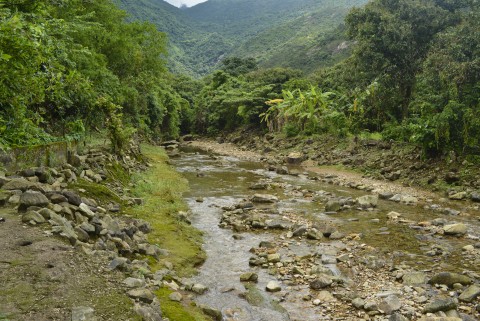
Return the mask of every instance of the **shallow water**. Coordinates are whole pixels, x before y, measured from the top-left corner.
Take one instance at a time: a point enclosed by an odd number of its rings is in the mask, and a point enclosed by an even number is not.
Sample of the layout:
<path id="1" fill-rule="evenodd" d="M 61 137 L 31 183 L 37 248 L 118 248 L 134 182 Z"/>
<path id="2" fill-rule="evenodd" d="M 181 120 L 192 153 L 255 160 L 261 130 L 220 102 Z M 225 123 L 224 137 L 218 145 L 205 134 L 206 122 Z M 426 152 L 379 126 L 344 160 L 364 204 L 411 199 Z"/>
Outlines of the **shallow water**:
<path id="1" fill-rule="evenodd" d="M 479 266 L 462 260 L 461 248 L 467 244 L 472 244 L 475 240 L 468 239 L 446 238 L 419 232 L 406 225 L 392 223 L 387 220 L 386 214 L 391 211 L 401 212 L 403 217 L 415 221 L 426 221 L 438 217 L 444 217 L 451 221 L 466 222 L 470 227 L 469 234 L 480 236 L 477 217 L 453 217 L 417 206 L 413 206 L 380 200 L 377 208 L 372 211 L 359 211 L 355 209 L 332 215 L 324 215 L 324 206 L 313 198 L 305 198 L 298 190 L 308 190 L 315 194 L 321 191 L 339 196 L 355 198 L 368 193 L 308 179 L 308 174 L 296 176 L 278 174 L 267 170 L 259 163 L 242 161 L 234 157 L 210 155 L 196 150 L 183 150 L 181 157 L 172 160 L 173 164 L 190 182 L 190 192 L 185 195 L 192 213 L 191 217 L 193 225 L 204 232 L 204 249 L 207 254 L 207 260 L 200 270 L 194 281 L 205 284 L 210 290 L 196 299 L 199 303 L 208 305 L 222 311 L 226 320 L 252 321 L 271 320 L 329 320 L 328 312 L 303 301 L 303 296 L 309 294 L 308 286 L 289 286 L 283 283 L 282 288 L 290 291 L 275 294 L 267 293 L 264 289 L 269 280 L 276 280 L 275 275 L 269 275 L 267 270 L 249 267 L 250 249 L 258 246 L 261 241 L 268 241 L 280 237 L 280 233 L 260 231 L 241 233 L 242 239 L 233 239 L 234 232 L 229 229 L 220 229 L 219 224 L 223 211 L 220 207 L 232 205 L 256 193 L 248 188 L 251 184 L 264 180 L 283 185 L 272 190 L 257 192 L 277 195 L 280 200 L 276 206 L 279 215 L 292 212 L 311 221 L 323 222 L 327 221 L 337 226 L 340 231 L 346 234 L 358 233 L 362 235 L 361 242 L 372 246 L 393 259 L 398 263 L 403 262 L 413 265 L 418 269 L 430 269 L 441 265 L 443 269 L 461 271 L 466 269 L 478 272 Z M 291 256 L 315 253 L 320 242 L 301 241 L 293 244 L 283 251 L 282 256 Z M 247 290 L 238 278 L 243 272 L 258 272 L 260 282 L 247 292 L 257 299 L 244 299 Z M 437 256 L 430 257 L 423 254 L 433 246 L 439 246 L 449 250 L 451 254 L 447 257 Z M 322 241 L 325 246 L 336 246 L 330 241 Z"/>

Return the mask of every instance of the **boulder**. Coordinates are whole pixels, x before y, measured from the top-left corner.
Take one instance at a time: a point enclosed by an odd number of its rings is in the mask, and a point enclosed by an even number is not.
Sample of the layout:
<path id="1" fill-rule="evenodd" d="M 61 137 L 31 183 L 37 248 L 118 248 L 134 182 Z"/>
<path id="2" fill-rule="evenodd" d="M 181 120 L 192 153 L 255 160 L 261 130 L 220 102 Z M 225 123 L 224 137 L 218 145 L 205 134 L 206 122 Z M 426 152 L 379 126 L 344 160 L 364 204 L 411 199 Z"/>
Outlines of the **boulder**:
<path id="1" fill-rule="evenodd" d="M 332 278 L 330 276 L 326 275 L 318 275 L 316 279 L 311 282 L 310 283 L 310 288 L 314 290 L 318 290 L 323 289 L 330 286 L 333 282 Z"/>
<path id="2" fill-rule="evenodd" d="M 25 191 L 20 197 L 19 210 L 23 211 L 32 206 L 43 207 L 49 204 L 49 200 L 46 196 L 39 192 L 33 191 Z"/>
<path id="3" fill-rule="evenodd" d="M 145 280 L 136 278 L 128 277 L 122 283 L 126 286 L 130 288 L 140 288 L 145 286 Z"/>
<path id="4" fill-rule="evenodd" d="M 57 204 L 64 203 L 68 202 L 68 200 L 65 196 L 60 194 L 54 193 L 49 196 L 50 201 L 54 204 Z"/>
<path id="5" fill-rule="evenodd" d="M 451 195 L 449 195 L 449 199 L 454 200 L 462 200 L 466 199 L 468 195 L 467 192 L 459 192 Z"/>
<path id="6" fill-rule="evenodd" d="M 82 203 L 79 205 L 79 209 L 81 212 L 83 214 L 89 218 L 93 218 L 95 215 L 88 205 L 84 203 Z"/>
<path id="7" fill-rule="evenodd" d="M 480 193 L 476 192 L 473 192 L 471 195 L 471 200 L 474 202 L 480 202 Z"/>
<path id="8" fill-rule="evenodd" d="M 269 292 L 277 292 L 281 291 L 281 287 L 278 282 L 274 281 L 269 281 L 266 287 L 266 291 Z"/>
<path id="9" fill-rule="evenodd" d="M 155 296 L 150 290 L 143 288 L 136 288 L 138 289 L 133 289 L 127 292 L 127 295 L 133 299 L 146 303 L 152 303 L 155 297 Z"/>
<path id="10" fill-rule="evenodd" d="M 339 201 L 337 200 L 330 200 L 326 203 L 325 207 L 325 211 L 328 212 L 336 212 L 340 210 L 341 209 L 341 205 Z"/>
<path id="11" fill-rule="evenodd" d="M 454 283 L 459 283 L 463 285 L 468 285 L 472 283 L 472 280 L 468 277 L 467 276 L 455 273 L 446 272 L 442 272 L 433 276 L 428 282 L 430 284 L 443 284 L 452 287 Z"/>
<path id="12" fill-rule="evenodd" d="M 45 218 L 39 213 L 35 211 L 29 211 L 23 215 L 22 218 L 22 222 L 27 223 L 41 224 L 46 222 Z"/>
<path id="13" fill-rule="evenodd" d="M 479 295 L 480 297 L 480 286 L 474 284 L 474 285 L 469 286 L 465 291 L 463 291 L 459 297 L 459 300 L 465 302 L 471 302 L 477 298 Z"/>
<path id="14" fill-rule="evenodd" d="M 5 190 L 18 190 L 25 191 L 35 185 L 35 183 L 33 183 L 23 178 L 14 178 L 4 184 L 2 187 Z"/>
<path id="15" fill-rule="evenodd" d="M 437 299 L 434 301 L 430 303 L 425 306 L 423 312 L 426 313 L 435 313 L 441 311 L 445 312 L 446 311 L 453 310 L 457 308 L 457 304 L 455 302 L 452 298 L 447 298 L 443 299 Z"/>
<path id="16" fill-rule="evenodd" d="M 364 195 L 366 196 L 362 196 L 356 199 L 357 204 L 362 207 L 365 208 L 372 207 L 376 207 L 378 203 L 378 195 Z"/>
<path id="17" fill-rule="evenodd" d="M 218 321 L 222 321 L 223 319 L 223 317 L 221 311 L 218 310 L 204 305 L 201 305 L 199 306 L 204 313 L 212 318 L 213 320 Z"/>
<path id="18" fill-rule="evenodd" d="M 449 235 L 460 236 L 466 234 L 467 230 L 467 226 L 465 224 L 461 223 L 456 223 L 458 224 L 453 224 L 445 225 L 443 229 L 445 234 L 445 235 Z"/>
<path id="19" fill-rule="evenodd" d="M 302 163 L 304 159 L 304 157 L 301 153 L 297 152 L 292 152 L 285 158 L 286 163 L 294 165 L 298 165 Z"/>
<path id="20" fill-rule="evenodd" d="M 208 289 L 207 287 L 202 284 L 198 283 L 196 284 L 194 284 L 192 288 L 192 292 L 197 293 L 195 294 L 200 294 L 200 295 L 205 293 Z"/>
<path id="21" fill-rule="evenodd" d="M 386 298 L 380 302 L 379 306 L 378 306 L 380 310 L 382 310 L 385 314 L 389 315 L 394 312 L 398 310 L 402 307 L 402 303 L 397 296 L 393 295 L 391 295 Z"/>
<path id="22" fill-rule="evenodd" d="M 82 202 L 81 197 L 76 193 L 72 191 L 66 190 L 64 192 L 63 190 L 63 195 L 67 198 L 69 203 L 74 205 L 79 206 Z"/>
<path id="23" fill-rule="evenodd" d="M 253 272 L 247 272 L 240 275 L 240 281 L 243 282 L 257 282 L 258 280 L 258 274 L 257 274 Z"/>
<path id="24" fill-rule="evenodd" d="M 257 203 L 274 203 L 278 201 L 278 199 L 276 196 L 268 194 L 255 194 L 251 199 L 252 202 Z"/>
<path id="25" fill-rule="evenodd" d="M 170 300 L 176 302 L 181 302 L 183 298 L 182 294 L 178 292 L 174 292 L 170 294 L 169 297 Z"/>
<path id="26" fill-rule="evenodd" d="M 403 284 L 405 285 L 412 286 L 426 284 L 427 280 L 427 276 L 425 273 L 421 272 L 408 272 L 410 273 L 405 273 L 402 278 L 403 280 Z"/>

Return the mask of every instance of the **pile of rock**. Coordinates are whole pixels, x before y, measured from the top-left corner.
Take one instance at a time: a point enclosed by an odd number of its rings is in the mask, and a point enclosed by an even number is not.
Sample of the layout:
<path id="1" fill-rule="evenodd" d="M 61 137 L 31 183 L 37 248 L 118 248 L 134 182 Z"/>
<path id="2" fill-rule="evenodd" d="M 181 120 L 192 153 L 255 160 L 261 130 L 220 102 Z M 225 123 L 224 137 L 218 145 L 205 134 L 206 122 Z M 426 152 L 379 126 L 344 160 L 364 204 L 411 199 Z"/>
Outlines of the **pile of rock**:
<path id="1" fill-rule="evenodd" d="M 68 188 L 70 183 L 75 183 L 79 177 L 88 181 L 99 183 L 106 179 L 106 162 L 117 162 L 114 156 L 108 154 L 91 151 L 83 156 L 74 155 L 73 159 L 78 168 L 66 163 L 60 169 L 50 168 L 40 168 L 26 169 L 9 176 L 0 175 L 0 206 L 15 206 L 24 223 L 33 226 L 37 225 L 50 226 L 44 230 L 47 236 L 56 235 L 64 238 L 74 246 L 88 255 L 93 255 L 106 259 L 106 270 L 119 270 L 134 276 L 125 280 L 126 293 L 135 301 L 135 310 L 146 320 L 162 320 L 158 300 L 152 291 L 160 285 L 161 277 L 152 272 L 144 256 L 149 256 L 158 259 L 167 252 L 148 242 L 147 235 L 151 230 L 150 224 L 143 220 L 117 216 L 113 216 L 111 213 L 120 211 L 120 205 L 114 202 L 101 204 L 96 200 L 82 196 L 79 192 Z M 140 166 L 138 162 L 124 157 L 122 163 L 116 163 L 115 166 L 123 166 L 126 170 Z"/>

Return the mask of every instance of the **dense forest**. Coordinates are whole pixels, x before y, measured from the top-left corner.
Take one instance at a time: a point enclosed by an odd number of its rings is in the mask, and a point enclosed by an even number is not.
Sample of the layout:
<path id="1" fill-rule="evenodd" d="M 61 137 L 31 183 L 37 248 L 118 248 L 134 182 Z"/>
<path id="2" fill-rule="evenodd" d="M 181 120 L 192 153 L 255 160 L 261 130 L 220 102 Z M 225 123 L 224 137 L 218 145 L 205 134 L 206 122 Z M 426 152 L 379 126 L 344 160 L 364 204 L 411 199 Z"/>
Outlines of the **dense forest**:
<path id="1" fill-rule="evenodd" d="M 115 150 L 121 152 L 132 135 L 166 140 L 190 132 L 206 135 L 217 135 L 243 127 L 253 128 L 261 134 L 269 131 L 288 136 L 328 134 L 343 137 L 370 135 L 417 144 L 423 148 L 425 156 L 434 157 L 450 151 L 479 156 L 480 126 L 480 10 L 478 1 L 460 0 L 374 0 L 365 5 L 346 10 L 362 1 L 344 1 L 335 9 L 319 6 L 317 1 L 281 1 L 270 7 L 267 2 L 257 2 L 257 15 L 242 20 L 244 24 L 227 23 L 237 15 L 239 20 L 252 11 L 240 5 L 249 2 L 212 0 L 189 9 L 178 10 L 160 1 L 120 1 L 131 15 L 119 9 L 113 1 L 53 0 L 34 1 L 0 1 L 0 143 L 3 148 L 60 140 L 77 139 L 87 132 L 107 128 Z M 182 61 L 176 67 L 167 62 L 168 56 L 188 61 L 193 55 L 185 53 L 186 47 L 201 58 L 188 65 L 201 67 L 196 76 L 216 68 L 201 79 L 195 78 Z M 168 8 L 164 16 L 146 17 L 160 7 Z M 170 48 L 166 33 L 161 32 L 160 21 L 169 26 Z M 194 19 L 198 28 L 191 34 Z M 153 22 L 136 22 L 142 17 Z"/>
<path id="2" fill-rule="evenodd" d="M 308 74 L 322 66 L 330 65 L 346 57 L 349 53 L 348 46 L 340 46 L 346 39 L 341 25 L 350 7 L 365 4 L 365 0 L 318 1 L 310 0 L 211 0 L 189 8 L 176 8 L 161 0 L 119 0 L 120 6 L 130 13 L 132 18 L 153 23 L 162 31 L 169 35 L 168 47 L 170 54 L 168 58 L 168 67 L 172 72 L 185 74 L 196 77 L 207 75 L 216 69 L 223 58 L 227 56 L 252 57 L 256 59 L 260 67 L 287 67 L 300 69 Z"/>

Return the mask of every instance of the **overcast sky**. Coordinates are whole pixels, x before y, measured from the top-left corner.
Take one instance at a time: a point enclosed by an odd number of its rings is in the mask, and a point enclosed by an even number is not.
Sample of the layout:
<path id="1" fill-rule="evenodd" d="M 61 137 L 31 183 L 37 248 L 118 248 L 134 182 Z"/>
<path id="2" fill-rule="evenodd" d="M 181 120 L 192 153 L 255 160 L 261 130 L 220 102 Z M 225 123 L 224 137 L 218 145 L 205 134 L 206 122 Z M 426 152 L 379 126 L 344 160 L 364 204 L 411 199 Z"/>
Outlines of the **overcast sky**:
<path id="1" fill-rule="evenodd" d="M 164 0 L 167 2 L 175 6 L 179 7 L 184 4 L 190 7 L 199 3 L 207 1 L 208 0 Z"/>

